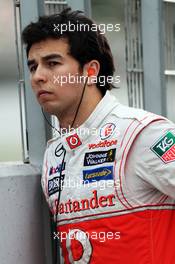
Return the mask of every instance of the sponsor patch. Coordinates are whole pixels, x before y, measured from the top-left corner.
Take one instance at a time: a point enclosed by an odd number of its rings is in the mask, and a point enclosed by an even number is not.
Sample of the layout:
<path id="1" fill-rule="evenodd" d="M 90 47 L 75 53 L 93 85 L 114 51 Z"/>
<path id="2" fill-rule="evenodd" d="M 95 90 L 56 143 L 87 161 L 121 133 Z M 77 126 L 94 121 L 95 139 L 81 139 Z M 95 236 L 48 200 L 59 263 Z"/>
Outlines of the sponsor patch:
<path id="1" fill-rule="evenodd" d="M 113 193 L 106 195 L 103 192 L 103 195 L 101 197 L 97 190 L 92 190 L 92 194 L 91 196 L 86 198 L 80 199 L 74 200 L 76 199 L 71 199 L 71 197 L 67 197 L 68 200 L 63 202 L 60 202 L 58 208 L 59 214 L 68 214 L 86 211 L 86 210 L 90 210 L 98 208 L 115 206 L 116 202 L 116 198 L 114 194 L 115 193 Z M 56 198 L 55 202 L 55 206 L 56 208 L 58 204 L 58 200 Z"/>
<path id="2" fill-rule="evenodd" d="M 59 144 L 56 148 L 55 151 L 55 155 L 56 157 L 60 157 L 63 153 L 65 150 L 62 144 L 60 142 Z"/>
<path id="3" fill-rule="evenodd" d="M 163 162 L 167 163 L 171 162 L 175 160 L 175 135 L 171 132 L 169 131 L 163 136 L 152 146 L 151 145 L 151 149 Z"/>
<path id="4" fill-rule="evenodd" d="M 117 140 L 104 140 L 106 141 L 101 141 L 97 143 L 88 144 L 89 149 L 93 149 L 106 147 L 110 147 L 114 145 L 117 145 Z"/>
<path id="5" fill-rule="evenodd" d="M 53 167 L 50 167 L 49 172 L 49 176 L 57 173 L 60 173 L 61 169 L 61 164 L 55 167 L 51 166 Z M 66 169 L 65 168 L 65 163 L 64 161 L 62 170 Z"/>
<path id="6" fill-rule="evenodd" d="M 90 166 L 94 165 L 101 164 L 109 162 L 113 162 L 115 158 L 116 149 L 111 149 L 107 151 L 92 152 L 86 153 L 84 159 L 84 166 Z"/>
<path id="7" fill-rule="evenodd" d="M 83 183 L 85 184 L 96 181 L 105 180 L 112 180 L 113 178 L 113 166 L 105 166 L 107 167 L 102 167 L 90 170 L 83 170 Z"/>
<path id="8" fill-rule="evenodd" d="M 78 135 L 77 134 L 73 134 L 75 135 L 72 135 L 66 138 L 66 140 L 70 148 L 70 149 L 74 149 L 81 145 L 82 143 Z"/>
<path id="9" fill-rule="evenodd" d="M 50 196 L 55 193 L 59 190 L 59 177 L 54 177 L 54 178 L 48 181 L 48 192 L 49 196 Z"/>
<path id="10" fill-rule="evenodd" d="M 116 127 L 116 125 L 112 123 L 108 123 L 106 124 L 101 128 L 100 129 L 100 136 L 102 140 L 104 140 L 108 138 L 113 135 L 114 131 Z"/>

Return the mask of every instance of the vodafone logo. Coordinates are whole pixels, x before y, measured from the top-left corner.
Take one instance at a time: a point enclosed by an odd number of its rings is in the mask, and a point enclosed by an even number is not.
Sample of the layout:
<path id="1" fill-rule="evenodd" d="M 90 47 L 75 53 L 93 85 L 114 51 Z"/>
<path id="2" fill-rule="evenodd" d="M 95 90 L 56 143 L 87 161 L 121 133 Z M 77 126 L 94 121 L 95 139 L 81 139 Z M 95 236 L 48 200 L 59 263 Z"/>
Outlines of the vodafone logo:
<path id="1" fill-rule="evenodd" d="M 71 149 L 72 149 L 76 148 L 82 144 L 82 143 L 78 135 L 77 134 L 73 134 L 75 135 L 72 135 L 66 138 L 66 140 L 70 148 Z"/>
<path id="2" fill-rule="evenodd" d="M 88 145 L 89 149 L 94 149 L 99 148 L 110 147 L 114 145 L 117 145 L 117 140 L 104 140 L 106 141 L 101 141 L 97 143 L 93 143 Z"/>
<path id="3" fill-rule="evenodd" d="M 73 229 L 69 231 L 66 241 L 66 247 L 68 251 L 68 256 L 70 263 L 78 264 L 82 264 L 89 263 L 92 253 L 92 247 L 90 242 L 89 239 L 84 231 L 77 229 Z"/>
<path id="4" fill-rule="evenodd" d="M 113 135 L 114 131 L 116 127 L 116 125 L 112 123 L 108 123 L 106 124 L 101 128 L 100 129 L 100 136 L 102 140 L 104 140 L 108 138 Z"/>

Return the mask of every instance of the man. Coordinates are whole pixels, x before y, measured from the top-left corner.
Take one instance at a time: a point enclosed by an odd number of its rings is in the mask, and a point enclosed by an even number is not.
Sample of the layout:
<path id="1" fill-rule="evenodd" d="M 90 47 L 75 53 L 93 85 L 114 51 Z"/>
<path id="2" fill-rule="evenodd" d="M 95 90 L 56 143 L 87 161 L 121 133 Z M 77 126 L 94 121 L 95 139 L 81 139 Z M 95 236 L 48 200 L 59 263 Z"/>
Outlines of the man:
<path id="1" fill-rule="evenodd" d="M 57 136 L 49 141 L 46 149 L 43 166 L 42 185 L 46 199 L 57 223 L 57 230 L 61 243 L 62 252 L 65 263 L 92 263 L 99 264 L 103 263 L 136 264 L 173 264 L 175 257 L 174 243 L 175 238 L 175 127 L 173 123 L 163 117 L 137 109 L 129 108 L 120 104 L 110 92 L 112 85 L 110 81 L 114 71 L 114 64 L 109 45 L 105 37 L 94 25 L 92 21 L 80 12 L 68 9 L 57 15 L 40 18 L 38 22 L 29 24 L 23 32 L 23 38 L 26 48 L 32 88 L 43 110 L 56 116 L 59 121 L 60 130 Z M 100 76 L 104 76 L 105 84 L 100 82 Z M 86 25 L 81 31 L 79 25 Z M 70 78 L 77 77 L 75 82 Z"/>

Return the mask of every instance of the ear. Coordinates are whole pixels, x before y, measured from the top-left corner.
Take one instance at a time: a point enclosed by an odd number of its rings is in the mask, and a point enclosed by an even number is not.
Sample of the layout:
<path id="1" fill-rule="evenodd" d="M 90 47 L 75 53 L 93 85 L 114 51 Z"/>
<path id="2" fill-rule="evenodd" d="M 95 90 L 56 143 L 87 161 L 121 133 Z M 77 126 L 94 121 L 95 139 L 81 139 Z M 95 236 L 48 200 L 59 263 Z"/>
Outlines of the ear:
<path id="1" fill-rule="evenodd" d="M 100 64 L 97 60 L 93 60 L 84 65 L 84 73 L 87 77 L 88 75 L 88 81 L 87 85 L 94 85 L 92 84 L 97 83 L 97 78 L 100 68 Z"/>

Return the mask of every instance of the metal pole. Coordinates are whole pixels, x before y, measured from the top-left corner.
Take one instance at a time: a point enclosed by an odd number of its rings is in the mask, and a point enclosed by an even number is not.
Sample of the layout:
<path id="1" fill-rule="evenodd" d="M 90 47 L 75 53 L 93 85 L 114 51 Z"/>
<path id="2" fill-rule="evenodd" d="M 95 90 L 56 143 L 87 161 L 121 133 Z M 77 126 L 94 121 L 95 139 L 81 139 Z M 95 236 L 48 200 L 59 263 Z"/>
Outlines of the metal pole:
<path id="1" fill-rule="evenodd" d="M 166 116 L 166 91 L 165 87 L 164 64 L 164 57 L 163 34 L 163 24 L 162 26 L 163 14 L 162 10 L 163 8 L 163 0 L 157 0 L 151 1 L 143 0 L 141 1 L 142 21 L 142 28 L 143 50 L 143 58 L 144 80 L 144 108 L 152 112 Z"/>

